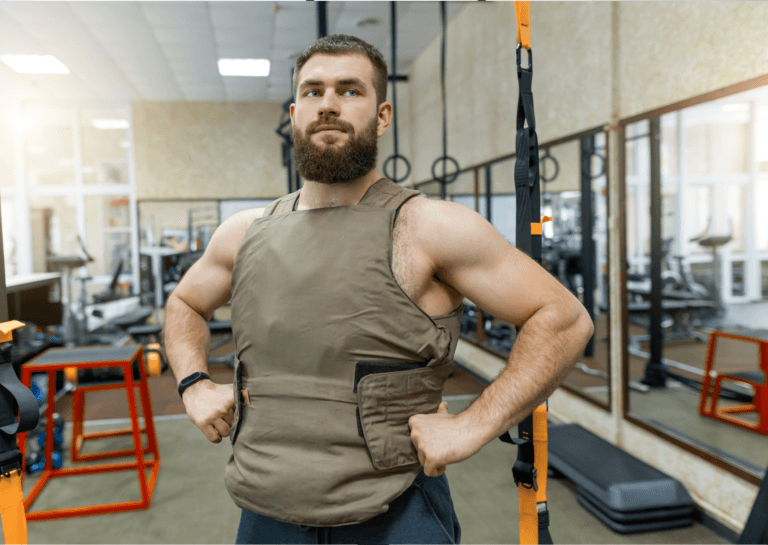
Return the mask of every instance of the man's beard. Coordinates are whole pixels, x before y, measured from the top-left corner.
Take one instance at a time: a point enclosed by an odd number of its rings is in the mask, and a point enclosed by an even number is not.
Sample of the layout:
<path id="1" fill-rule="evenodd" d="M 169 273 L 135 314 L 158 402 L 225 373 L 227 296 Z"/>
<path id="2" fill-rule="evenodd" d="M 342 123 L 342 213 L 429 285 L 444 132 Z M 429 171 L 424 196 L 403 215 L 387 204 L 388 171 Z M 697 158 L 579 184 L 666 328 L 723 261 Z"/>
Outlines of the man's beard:
<path id="1" fill-rule="evenodd" d="M 312 123 L 307 128 L 305 132 L 294 130 L 293 137 L 295 147 L 296 167 L 300 175 L 306 180 L 325 184 L 346 183 L 364 176 L 375 167 L 377 159 L 377 135 L 378 119 L 374 116 L 372 120 L 359 136 L 355 135 L 353 127 L 348 123 L 332 117 L 326 117 Z M 319 126 L 335 126 L 348 134 L 348 141 L 339 147 L 332 143 L 320 146 L 311 141 L 310 137 Z"/>

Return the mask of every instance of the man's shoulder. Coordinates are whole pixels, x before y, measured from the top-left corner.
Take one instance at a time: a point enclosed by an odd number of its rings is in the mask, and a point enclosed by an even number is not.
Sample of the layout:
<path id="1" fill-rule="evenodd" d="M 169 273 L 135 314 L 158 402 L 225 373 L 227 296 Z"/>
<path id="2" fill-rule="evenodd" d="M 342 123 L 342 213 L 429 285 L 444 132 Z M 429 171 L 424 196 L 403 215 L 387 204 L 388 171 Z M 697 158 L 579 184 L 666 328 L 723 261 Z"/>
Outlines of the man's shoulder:
<path id="1" fill-rule="evenodd" d="M 471 252 L 474 247 L 489 235 L 489 230 L 494 231 L 493 227 L 479 214 L 466 206 L 445 200 L 417 196 L 406 201 L 401 210 L 404 230 L 409 241 L 429 255 L 451 253 L 457 250 Z"/>
<path id="2" fill-rule="evenodd" d="M 477 213 L 463 205 L 440 199 L 432 199 L 422 195 L 419 195 L 411 198 L 403 204 L 400 215 L 410 224 L 424 228 L 428 231 L 432 231 L 445 227 L 446 223 L 451 223 L 465 221 L 469 216 L 477 215 Z"/>

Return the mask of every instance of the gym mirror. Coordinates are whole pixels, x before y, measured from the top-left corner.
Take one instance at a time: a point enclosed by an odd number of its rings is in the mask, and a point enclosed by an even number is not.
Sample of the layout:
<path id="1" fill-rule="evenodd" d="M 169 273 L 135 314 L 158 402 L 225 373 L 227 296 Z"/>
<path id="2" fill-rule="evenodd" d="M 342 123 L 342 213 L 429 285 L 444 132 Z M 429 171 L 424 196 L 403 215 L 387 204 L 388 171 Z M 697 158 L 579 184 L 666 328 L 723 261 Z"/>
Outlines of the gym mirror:
<path id="1" fill-rule="evenodd" d="M 695 451 L 726 463 L 733 470 L 762 476 L 768 459 L 768 406 L 760 402 L 768 393 L 768 216 L 764 213 L 768 207 L 768 87 L 762 87 L 684 108 L 624 126 L 626 218 L 626 292 L 628 308 L 628 418 Z"/>

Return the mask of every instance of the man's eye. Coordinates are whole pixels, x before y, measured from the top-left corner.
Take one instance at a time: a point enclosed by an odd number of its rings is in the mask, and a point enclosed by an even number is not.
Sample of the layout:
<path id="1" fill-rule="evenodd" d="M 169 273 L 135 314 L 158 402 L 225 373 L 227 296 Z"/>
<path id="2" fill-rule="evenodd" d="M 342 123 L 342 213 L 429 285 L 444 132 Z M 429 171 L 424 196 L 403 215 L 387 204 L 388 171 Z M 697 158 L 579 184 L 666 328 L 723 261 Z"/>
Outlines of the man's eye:
<path id="1" fill-rule="evenodd" d="M 313 90 L 306 92 L 306 96 L 316 96 L 312 93 L 316 94 L 319 92 L 314 90 Z"/>
<path id="2" fill-rule="evenodd" d="M 345 91 L 345 94 L 352 93 L 353 93 L 353 96 L 355 96 L 359 95 L 358 91 L 353 89 L 349 89 Z"/>

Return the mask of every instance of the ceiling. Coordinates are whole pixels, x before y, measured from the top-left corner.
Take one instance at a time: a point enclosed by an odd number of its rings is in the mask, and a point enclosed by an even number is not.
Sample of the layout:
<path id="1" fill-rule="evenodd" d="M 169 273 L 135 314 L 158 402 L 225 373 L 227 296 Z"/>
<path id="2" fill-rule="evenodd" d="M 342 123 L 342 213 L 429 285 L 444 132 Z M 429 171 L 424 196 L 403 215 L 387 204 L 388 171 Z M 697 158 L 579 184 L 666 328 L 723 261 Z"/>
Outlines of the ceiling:
<path id="1" fill-rule="evenodd" d="M 67 75 L 21 75 L 0 62 L 0 100 L 31 103 L 55 101 L 81 102 L 183 101 L 284 101 L 290 98 L 290 78 L 295 56 L 317 38 L 317 3 L 300 1 L 283 2 L 257 1 L 72 2 L 0 1 L 0 54 L 52 54 L 71 70 Z M 377 46 L 391 66 L 390 2 L 327 2 L 328 32 L 352 34 Z M 397 70 L 402 71 L 441 31 L 438 2 L 401 1 L 397 5 Z M 272 67 L 268 77 L 223 77 L 218 72 L 217 59 L 222 58 L 255 58 L 269 58 Z M 449 19 L 463 6 L 464 2 L 449 2 L 446 11 Z M 359 26 L 359 22 L 372 17 L 381 20 L 379 25 Z"/>

